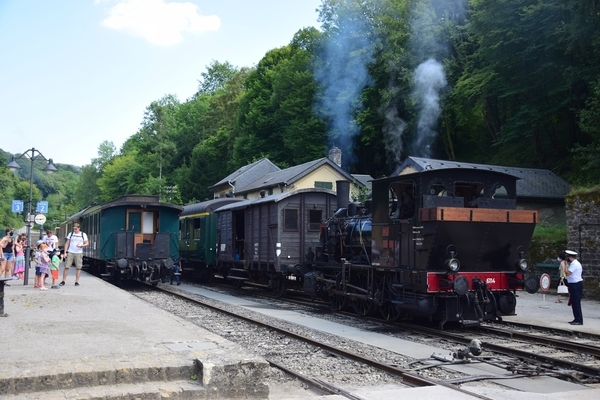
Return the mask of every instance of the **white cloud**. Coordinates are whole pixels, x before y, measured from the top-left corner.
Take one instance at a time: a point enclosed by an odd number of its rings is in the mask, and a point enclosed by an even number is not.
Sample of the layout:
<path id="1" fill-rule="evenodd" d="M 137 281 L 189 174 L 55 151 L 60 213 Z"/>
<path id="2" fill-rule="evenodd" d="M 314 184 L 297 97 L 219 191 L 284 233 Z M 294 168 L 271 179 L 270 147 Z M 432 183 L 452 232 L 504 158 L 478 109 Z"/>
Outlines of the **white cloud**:
<path id="1" fill-rule="evenodd" d="M 108 18 L 101 22 L 103 26 L 143 38 L 153 44 L 169 46 L 175 44 L 183 40 L 182 32 L 188 32 L 195 33 L 218 30 L 221 24 L 220 18 L 216 15 L 208 16 L 203 16 L 198 13 L 198 7 L 191 3 L 168 3 L 163 0 L 122 0 L 110 9 Z"/>

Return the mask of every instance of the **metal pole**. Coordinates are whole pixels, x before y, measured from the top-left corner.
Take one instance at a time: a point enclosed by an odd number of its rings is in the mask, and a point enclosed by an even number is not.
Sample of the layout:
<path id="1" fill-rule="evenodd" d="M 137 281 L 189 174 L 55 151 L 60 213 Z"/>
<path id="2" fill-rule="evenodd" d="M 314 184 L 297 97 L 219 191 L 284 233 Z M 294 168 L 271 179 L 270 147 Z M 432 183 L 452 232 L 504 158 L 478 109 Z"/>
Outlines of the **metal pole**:
<path id="1" fill-rule="evenodd" d="M 28 286 L 29 273 L 30 265 L 31 259 L 30 261 L 31 243 L 30 244 L 31 236 L 31 224 L 32 200 L 33 178 L 33 171 L 35 158 L 34 149 L 32 149 L 31 165 L 30 172 L 30 185 L 29 198 L 27 219 L 26 228 L 26 232 L 27 238 L 25 250 L 25 263 L 24 280 L 23 284 Z"/>

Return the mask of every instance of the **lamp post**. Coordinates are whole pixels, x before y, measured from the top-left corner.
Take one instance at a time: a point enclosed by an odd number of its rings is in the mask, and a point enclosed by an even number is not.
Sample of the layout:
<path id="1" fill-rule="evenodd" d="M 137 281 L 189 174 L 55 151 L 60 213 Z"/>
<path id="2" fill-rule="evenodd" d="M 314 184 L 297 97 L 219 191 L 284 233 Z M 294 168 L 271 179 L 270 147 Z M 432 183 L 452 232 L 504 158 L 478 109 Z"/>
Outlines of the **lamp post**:
<path id="1" fill-rule="evenodd" d="M 29 180 L 30 184 L 28 210 L 26 228 L 26 232 L 27 238 L 25 250 L 25 262 L 24 281 L 24 285 L 28 285 L 28 273 L 30 266 L 30 258 L 31 244 L 30 246 L 31 227 L 33 223 L 32 216 L 32 206 L 33 176 L 34 162 L 39 159 L 47 160 L 48 162 L 44 170 L 47 174 L 52 174 L 58 170 L 54 165 L 51 159 L 46 159 L 39 151 L 34 148 L 32 148 L 19 155 L 18 157 L 12 156 L 10 162 L 5 166 L 14 172 L 22 168 L 20 166 L 16 160 L 24 158 L 28 158 L 30 161 L 30 176 Z"/>

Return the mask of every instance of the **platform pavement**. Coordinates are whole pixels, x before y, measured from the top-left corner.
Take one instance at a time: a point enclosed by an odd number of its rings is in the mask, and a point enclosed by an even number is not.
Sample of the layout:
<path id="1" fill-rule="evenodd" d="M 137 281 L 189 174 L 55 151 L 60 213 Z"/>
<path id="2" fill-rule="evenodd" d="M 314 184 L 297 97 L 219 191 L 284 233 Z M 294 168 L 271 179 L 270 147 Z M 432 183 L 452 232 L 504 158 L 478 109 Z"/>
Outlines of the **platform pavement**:
<path id="1" fill-rule="evenodd" d="M 562 295 L 562 303 L 556 303 L 557 297 L 555 291 L 545 294 L 541 292 L 531 294 L 524 292 L 518 292 L 516 311 L 516 315 L 502 317 L 505 322 L 513 321 L 521 323 L 530 323 L 534 325 L 541 325 L 568 330 L 576 332 L 583 332 L 596 334 L 600 334 L 600 301 L 584 298 L 582 302 L 583 325 L 570 325 L 569 322 L 573 320 L 572 308 L 568 305 L 568 296 Z"/>
<path id="2" fill-rule="evenodd" d="M 42 291 L 33 288 L 33 280 L 27 287 L 18 281 L 10 282 L 11 286 L 6 288 L 5 311 L 9 317 L 0 318 L 0 330 L 4 343 L 0 351 L 0 399 L 29 399 L 122 398 L 127 394 L 132 398 L 149 398 L 141 395 L 152 391 L 171 398 L 278 398 L 276 392 L 260 384 L 267 366 L 262 359 L 247 354 L 237 346 L 200 328 L 172 316 L 83 272 L 80 287 L 74 287 L 74 268 L 65 286 L 55 290 Z M 529 294 L 519 291 L 517 314 L 504 319 L 547 325 L 579 331 L 600 332 L 600 302 L 583 299 L 584 326 L 571 326 L 572 313 L 566 302 L 554 303 L 556 295 Z M 465 398 L 464 394 L 437 388 L 408 389 L 414 399 L 437 398 Z M 372 388 L 360 393 L 362 398 L 383 400 L 398 398 L 399 392 Z M 559 394 L 562 399 L 595 399 L 599 392 L 564 391 Z M 511 390 L 511 398 L 550 399 L 552 394 L 518 392 Z M 482 388 L 480 394 L 496 399 L 505 398 L 506 393 L 486 393 Z M 223 377 L 221 366 L 229 366 L 229 375 Z M 252 365 L 255 375 L 248 376 L 247 365 Z M 333 400 L 338 396 L 311 397 L 312 400 L 319 398 Z M 190 379 L 196 373 L 204 385 Z M 195 368 L 195 359 L 202 368 L 201 372 Z M 139 385 L 139 379 L 147 382 Z"/>
<path id="3" fill-rule="evenodd" d="M 5 289 L 4 306 L 6 317 L 0 318 L 0 398 L 9 399 L 148 398 L 149 392 L 174 399 L 233 398 L 268 399 L 270 389 L 266 383 L 269 367 L 265 360 L 249 353 L 235 344 L 153 306 L 136 297 L 84 272 L 81 275 L 80 286 L 74 286 L 74 267 L 64 287 L 43 291 L 33 287 L 33 273 L 28 285 L 23 285 L 23 281 L 11 281 Z"/>

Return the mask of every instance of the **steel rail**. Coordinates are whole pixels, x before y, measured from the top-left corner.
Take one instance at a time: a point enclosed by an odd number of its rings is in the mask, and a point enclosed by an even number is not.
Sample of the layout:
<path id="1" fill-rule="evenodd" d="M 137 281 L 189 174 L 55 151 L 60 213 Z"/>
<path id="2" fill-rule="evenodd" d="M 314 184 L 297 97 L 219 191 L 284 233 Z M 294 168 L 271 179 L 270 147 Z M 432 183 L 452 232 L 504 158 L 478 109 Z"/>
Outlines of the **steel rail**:
<path id="1" fill-rule="evenodd" d="M 447 383 L 426 378 L 409 372 L 397 367 L 382 363 L 376 360 L 356 354 L 334 346 L 314 340 L 283 328 L 278 327 L 232 311 L 213 305 L 201 302 L 196 299 L 178 291 L 174 291 L 164 287 L 154 287 L 153 289 L 162 291 L 203 306 L 259 326 L 263 326 L 278 332 L 323 349 L 339 356 L 368 365 L 386 372 L 392 375 L 401 377 L 403 382 L 408 386 L 414 387 L 437 386 L 442 386 L 462 393 L 477 398 L 485 400 L 493 400 L 488 397 L 468 391 L 459 387 Z"/>
<path id="2" fill-rule="evenodd" d="M 517 349 L 498 345 L 492 343 L 486 342 L 482 340 L 482 345 L 486 350 L 498 353 L 503 355 L 527 360 L 530 362 L 544 363 L 548 366 L 555 366 L 580 372 L 588 376 L 596 378 L 600 377 L 600 368 L 587 366 L 571 361 L 554 358 Z M 399 323 L 398 326 L 404 326 L 409 329 L 434 336 L 441 337 L 458 342 L 462 344 L 467 345 L 471 342 L 472 338 L 468 338 L 465 336 L 435 329 L 406 324 Z"/>

